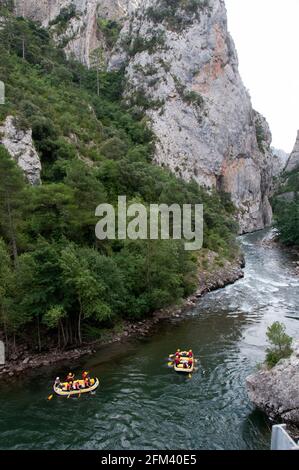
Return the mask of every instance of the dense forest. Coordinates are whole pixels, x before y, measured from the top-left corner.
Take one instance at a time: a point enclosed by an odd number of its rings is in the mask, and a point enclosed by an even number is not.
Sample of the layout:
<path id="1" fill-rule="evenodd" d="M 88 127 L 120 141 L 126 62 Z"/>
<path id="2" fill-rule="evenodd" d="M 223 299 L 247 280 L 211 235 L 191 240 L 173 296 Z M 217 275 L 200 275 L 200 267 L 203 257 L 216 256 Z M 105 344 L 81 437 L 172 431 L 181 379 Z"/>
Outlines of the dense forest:
<path id="1" fill-rule="evenodd" d="M 67 60 L 62 50 L 56 47 L 49 32 L 33 22 L 11 16 L 8 9 L 2 9 L 0 36 L 0 79 L 6 84 L 6 104 L 0 107 L 0 124 L 9 115 L 14 116 L 15 125 L 21 129 L 32 129 L 33 141 L 42 162 L 42 185 L 32 186 L 26 182 L 22 172 L 10 156 L 4 146 L 0 144 L 0 320 L 4 338 L 10 350 L 19 342 L 28 342 L 36 351 L 47 347 L 49 338 L 60 347 L 64 347 L 101 337 L 102 332 L 125 319 L 137 320 L 149 315 L 157 309 L 177 303 L 196 289 L 197 271 L 208 250 L 217 251 L 219 264 L 236 254 L 234 210 L 228 195 L 202 189 L 194 182 L 187 183 L 152 163 L 155 142 L 142 107 L 122 101 L 122 93 L 125 77 L 123 72 L 111 72 L 88 69 L 73 59 Z M 204 249 L 199 253 L 185 251 L 183 241 L 118 241 L 98 241 L 95 236 L 95 208 L 104 201 L 116 206 L 118 195 L 126 195 L 129 202 L 155 203 L 204 204 Z"/>
<path id="2" fill-rule="evenodd" d="M 281 241 L 288 246 L 299 246 L 299 169 L 296 169 L 291 172 L 285 173 L 281 176 L 279 188 L 273 199 L 273 205 L 275 221 L 275 225 L 279 232 L 279 236 Z"/>

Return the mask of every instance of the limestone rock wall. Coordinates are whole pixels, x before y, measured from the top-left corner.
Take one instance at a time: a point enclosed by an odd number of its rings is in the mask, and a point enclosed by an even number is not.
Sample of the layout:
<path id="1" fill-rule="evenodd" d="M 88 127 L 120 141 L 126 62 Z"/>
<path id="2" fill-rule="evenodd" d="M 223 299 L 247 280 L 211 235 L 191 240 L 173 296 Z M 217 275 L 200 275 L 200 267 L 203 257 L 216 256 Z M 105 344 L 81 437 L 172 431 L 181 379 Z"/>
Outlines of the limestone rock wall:
<path id="1" fill-rule="evenodd" d="M 30 184 L 37 185 L 41 183 L 40 175 L 41 171 L 41 163 L 38 155 L 32 140 L 32 130 L 24 130 L 18 129 L 18 127 L 13 116 L 8 116 L 5 121 L 0 127 L 0 144 L 4 146 L 12 157 L 23 171 Z"/>
<path id="2" fill-rule="evenodd" d="M 241 233 L 260 229 L 271 222 L 272 213 L 268 198 L 270 193 L 273 168 L 273 155 L 270 148 L 271 134 L 264 118 L 253 110 L 249 94 L 242 82 L 238 69 L 238 59 L 233 41 L 228 32 L 225 4 L 222 0 L 42 0 L 17 0 L 17 13 L 38 20 L 45 26 L 57 18 L 63 8 L 75 5 L 76 14 L 70 18 L 65 31 L 56 35 L 58 41 L 62 40 L 68 55 L 72 54 L 84 63 L 90 65 L 93 51 L 101 47 L 111 71 L 125 66 L 126 89 L 124 98 L 137 109 L 145 109 L 156 138 L 155 161 L 160 165 L 168 167 L 179 176 L 187 180 L 194 179 L 201 185 L 229 192 L 238 210 Z M 104 36 L 98 26 L 98 18 L 107 18 L 118 21 L 122 29 L 118 41 L 111 51 L 107 46 Z"/>
<path id="3" fill-rule="evenodd" d="M 110 60 L 110 70 L 126 64 L 126 99 L 137 106 L 146 100 L 147 113 L 157 138 L 155 158 L 157 163 L 168 167 L 179 176 L 188 180 L 194 178 L 199 184 L 230 192 L 233 200 L 239 210 L 240 232 L 248 232 L 262 228 L 271 222 L 272 213 L 268 197 L 272 179 L 272 153 L 270 149 L 271 137 L 269 127 L 264 118 L 253 110 L 249 95 L 239 75 L 237 55 L 233 41 L 228 32 L 225 4 L 222 0 L 202 1 L 196 10 L 180 8 L 183 2 L 172 2 L 179 6 L 174 10 L 175 18 L 168 16 L 164 7 L 168 0 L 144 0 L 134 16 L 129 18 L 125 24 L 118 43 Z"/>

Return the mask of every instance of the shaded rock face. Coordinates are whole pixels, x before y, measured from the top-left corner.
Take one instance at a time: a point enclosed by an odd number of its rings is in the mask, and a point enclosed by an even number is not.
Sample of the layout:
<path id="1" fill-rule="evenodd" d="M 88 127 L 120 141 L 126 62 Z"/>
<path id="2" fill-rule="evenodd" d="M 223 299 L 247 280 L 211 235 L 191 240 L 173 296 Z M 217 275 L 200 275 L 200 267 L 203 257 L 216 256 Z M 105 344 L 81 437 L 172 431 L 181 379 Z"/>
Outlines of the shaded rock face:
<path id="1" fill-rule="evenodd" d="M 0 126 L 0 142 L 7 150 L 11 156 L 17 163 L 24 172 L 25 175 L 30 184 L 37 185 L 41 183 L 40 173 L 41 175 L 41 163 L 38 155 L 32 140 L 32 130 L 22 130 L 17 128 L 14 117 L 8 115 L 3 125 Z"/>
<path id="2" fill-rule="evenodd" d="M 267 414 L 271 419 L 280 419 L 287 423 L 290 423 L 299 426 L 299 396 L 298 392 L 299 388 L 299 341 L 294 346 L 294 352 L 290 359 L 280 361 L 273 369 L 269 370 L 261 371 L 248 377 L 246 381 L 249 396 L 251 400 L 256 406 Z"/>
<path id="3" fill-rule="evenodd" d="M 264 118 L 252 109 L 251 100 L 238 72 L 238 61 L 233 41 L 228 33 L 225 6 L 222 0 L 202 1 L 196 10 L 178 6 L 172 17 L 167 15 L 167 0 L 144 0 L 134 16 L 125 23 L 118 43 L 110 60 L 110 69 L 116 69 L 125 64 L 127 85 L 125 96 L 128 101 L 137 106 L 141 103 L 145 106 L 157 139 L 155 157 L 157 163 L 167 167 L 186 180 L 195 179 L 199 184 L 231 193 L 232 199 L 239 211 L 240 233 L 248 232 L 262 228 L 271 222 L 272 213 L 268 198 L 272 177 L 272 154 L 270 150 L 271 134 Z M 172 4 L 182 5 L 188 3 L 177 1 Z"/>
<path id="4" fill-rule="evenodd" d="M 296 169 L 299 169 L 299 132 L 298 130 L 296 142 L 293 150 L 291 154 L 290 155 L 286 168 L 286 172 L 290 172 Z"/>
<path id="5" fill-rule="evenodd" d="M 276 177 L 280 175 L 285 169 L 290 156 L 290 154 L 286 153 L 284 150 L 278 149 L 272 147 L 273 159 L 273 176 Z"/>
<path id="6" fill-rule="evenodd" d="M 195 179 L 200 185 L 231 193 L 232 200 L 238 209 L 240 233 L 248 232 L 263 228 L 271 222 L 272 213 L 268 198 L 271 186 L 273 157 L 270 148 L 271 134 L 264 118 L 252 109 L 251 100 L 238 72 L 238 60 L 234 44 L 227 30 L 226 8 L 223 0 L 162 0 L 40 0 L 18 0 L 18 13 L 40 21 L 45 26 L 58 17 L 62 9 L 75 5 L 76 14 L 69 19 L 65 31 L 57 33 L 57 41 L 62 40 L 68 55 L 73 55 L 88 66 L 93 64 L 92 54 L 100 48 L 110 70 L 116 70 L 124 66 L 126 71 L 125 99 L 136 107 L 145 109 L 156 138 L 155 160 L 159 165 L 168 167 L 179 176 L 187 180 Z M 98 23 L 98 18 L 106 18 L 117 21 L 122 28 L 116 45 L 110 49 Z M 50 27 L 55 32 L 55 24 Z"/>

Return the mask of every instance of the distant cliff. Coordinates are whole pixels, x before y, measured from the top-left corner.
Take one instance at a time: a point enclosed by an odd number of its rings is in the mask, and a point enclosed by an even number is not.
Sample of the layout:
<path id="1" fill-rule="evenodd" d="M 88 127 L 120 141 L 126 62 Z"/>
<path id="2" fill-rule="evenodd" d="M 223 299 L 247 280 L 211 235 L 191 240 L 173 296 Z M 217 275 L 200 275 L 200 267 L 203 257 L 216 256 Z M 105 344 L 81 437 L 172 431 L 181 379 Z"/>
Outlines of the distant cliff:
<path id="1" fill-rule="evenodd" d="M 299 132 L 298 130 L 296 141 L 292 152 L 289 157 L 286 168 L 286 171 L 289 172 L 294 170 L 297 169 L 299 170 Z"/>
<path id="2" fill-rule="evenodd" d="M 267 122 L 260 114 L 253 110 L 249 95 L 241 80 L 238 69 L 238 60 L 234 44 L 228 32 L 225 4 L 223 0 L 88 0 L 43 0 L 38 2 L 31 0 L 19 0 L 16 5 L 17 13 L 38 20 L 45 26 L 49 25 L 57 40 L 69 55 L 73 55 L 89 66 L 109 64 L 109 70 L 125 68 L 125 100 L 137 110 L 145 110 L 156 137 L 155 161 L 160 165 L 168 167 L 175 173 L 185 179 L 195 179 L 199 184 L 230 193 L 233 201 L 238 208 L 240 231 L 247 232 L 263 228 L 271 222 L 272 212 L 268 197 L 272 183 L 273 157 L 270 147 L 271 135 Z"/>
<path id="3" fill-rule="evenodd" d="M 273 158 L 273 176 L 278 177 L 285 169 L 288 161 L 290 156 L 291 155 L 281 149 L 277 149 L 273 147 L 272 146 Z"/>

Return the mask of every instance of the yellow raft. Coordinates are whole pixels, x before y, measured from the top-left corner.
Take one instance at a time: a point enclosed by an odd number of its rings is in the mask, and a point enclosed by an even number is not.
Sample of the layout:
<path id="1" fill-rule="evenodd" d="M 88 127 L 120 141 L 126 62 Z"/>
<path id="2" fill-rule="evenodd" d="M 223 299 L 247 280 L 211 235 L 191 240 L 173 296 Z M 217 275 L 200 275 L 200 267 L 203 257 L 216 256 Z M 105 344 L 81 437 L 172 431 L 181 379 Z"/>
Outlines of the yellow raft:
<path id="1" fill-rule="evenodd" d="M 192 360 L 192 364 L 191 368 L 188 364 L 188 362 L 189 358 L 181 357 L 181 360 L 180 365 L 179 363 L 177 367 L 175 363 L 174 364 L 174 370 L 179 373 L 184 373 L 189 374 L 194 372 L 194 365 L 195 361 L 193 357 Z"/>
<path id="2" fill-rule="evenodd" d="M 192 374 L 195 370 L 195 366 L 197 361 L 194 356 L 190 357 L 189 358 L 189 353 L 186 351 L 181 351 L 180 354 L 180 362 L 177 366 L 175 362 L 176 355 L 174 354 L 169 355 L 169 367 L 172 367 L 176 372 L 186 374 Z M 189 363 L 190 359 L 191 359 L 192 359 L 192 365 L 190 368 Z"/>
<path id="3" fill-rule="evenodd" d="M 73 389 L 69 391 L 67 388 L 68 383 L 62 383 L 58 386 L 54 384 L 54 388 L 53 386 L 54 391 L 57 395 L 66 397 L 79 395 L 89 393 L 95 391 L 99 386 L 99 381 L 96 377 L 95 379 L 90 379 L 90 387 L 84 388 L 84 381 L 82 380 L 75 380 L 74 383 L 79 383 L 80 387 L 83 387 L 78 390 L 73 390 Z"/>

